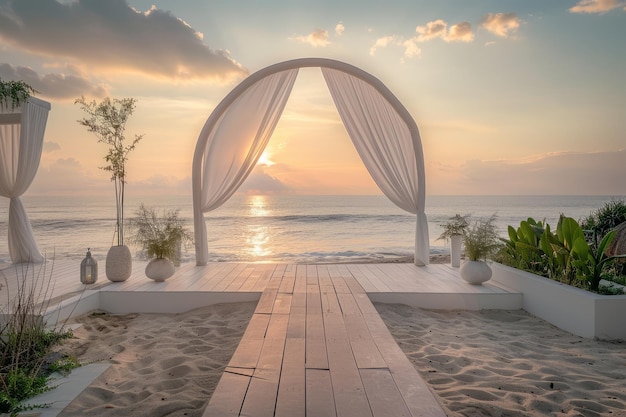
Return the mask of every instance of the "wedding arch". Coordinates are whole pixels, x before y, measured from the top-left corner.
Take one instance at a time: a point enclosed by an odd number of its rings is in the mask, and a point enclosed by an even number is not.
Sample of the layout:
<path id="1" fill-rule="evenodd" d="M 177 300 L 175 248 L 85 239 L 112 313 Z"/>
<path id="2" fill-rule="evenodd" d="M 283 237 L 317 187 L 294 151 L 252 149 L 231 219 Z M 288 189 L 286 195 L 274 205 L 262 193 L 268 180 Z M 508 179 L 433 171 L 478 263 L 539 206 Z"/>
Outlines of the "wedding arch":
<path id="1" fill-rule="evenodd" d="M 199 136 L 193 159 L 192 176 L 196 265 L 205 265 L 208 261 L 208 241 L 204 214 L 221 206 L 235 193 L 252 171 L 270 139 L 284 109 L 300 68 L 320 67 L 339 114 L 358 153 L 378 187 L 395 205 L 416 216 L 415 265 L 427 265 L 429 261 L 429 244 L 427 218 L 424 211 L 425 199 L 425 182 L 423 150 L 417 125 L 408 111 L 382 82 L 370 74 L 352 65 L 336 60 L 321 58 L 304 58 L 277 63 L 253 73 L 232 90 L 217 106 L 207 120 Z"/>

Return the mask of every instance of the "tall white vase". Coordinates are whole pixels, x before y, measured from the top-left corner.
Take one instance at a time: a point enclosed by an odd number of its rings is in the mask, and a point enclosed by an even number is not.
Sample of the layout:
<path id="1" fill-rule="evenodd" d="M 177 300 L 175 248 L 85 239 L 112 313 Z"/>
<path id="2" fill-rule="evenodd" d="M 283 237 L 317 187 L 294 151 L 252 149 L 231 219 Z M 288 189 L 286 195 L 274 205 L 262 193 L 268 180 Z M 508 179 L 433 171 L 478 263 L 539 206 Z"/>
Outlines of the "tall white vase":
<path id="1" fill-rule="evenodd" d="M 450 235 L 451 251 L 451 267 L 459 267 L 460 265 L 461 253 L 462 235 Z"/>
<path id="2" fill-rule="evenodd" d="M 125 244 L 120 246 L 112 246 L 107 253 L 106 262 L 106 275 L 109 280 L 115 282 L 121 282 L 126 280 L 130 277 L 132 270 L 132 258 L 130 250 Z"/>

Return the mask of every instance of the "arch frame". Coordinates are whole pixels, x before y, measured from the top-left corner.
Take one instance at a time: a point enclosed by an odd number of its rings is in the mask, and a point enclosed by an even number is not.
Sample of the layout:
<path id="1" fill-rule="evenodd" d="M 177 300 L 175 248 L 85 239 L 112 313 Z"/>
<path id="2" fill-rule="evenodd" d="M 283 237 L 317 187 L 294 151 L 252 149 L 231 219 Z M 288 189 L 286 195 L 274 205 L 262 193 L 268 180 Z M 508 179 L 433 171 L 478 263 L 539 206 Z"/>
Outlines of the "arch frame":
<path id="1" fill-rule="evenodd" d="M 206 240 L 206 227 L 201 206 L 202 174 L 204 159 L 204 154 L 210 134 L 222 116 L 239 97 L 259 81 L 269 76 L 283 71 L 304 68 L 328 68 L 337 70 L 355 77 L 365 82 L 377 90 L 392 107 L 402 119 L 410 133 L 416 163 L 417 173 L 418 205 L 417 224 L 422 223 L 427 229 L 426 218 L 424 211 L 425 201 L 425 173 L 423 149 L 417 124 L 407 109 L 391 91 L 377 78 L 371 74 L 353 65 L 337 60 L 326 58 L 313 57 L 289 60 L 270 65 L 251 74 L 227 94 L 215 108 L 203 126 L 194 153 L 192 165 L 192 184 L 193 202 L 196 260 L 196 265 L 203 265 L 207 263 L 208 251 L 206 242 L 199 246 L 197 239 L 198 235 Z M 428 259 L 417 260 L 417 247 L 424 244 L 428 245 L 427 230 L 426 228 L 426 239 L 420 236 L 416 229 L 416 249 L 415 264 L 421 266 L 428 264 Z"/>

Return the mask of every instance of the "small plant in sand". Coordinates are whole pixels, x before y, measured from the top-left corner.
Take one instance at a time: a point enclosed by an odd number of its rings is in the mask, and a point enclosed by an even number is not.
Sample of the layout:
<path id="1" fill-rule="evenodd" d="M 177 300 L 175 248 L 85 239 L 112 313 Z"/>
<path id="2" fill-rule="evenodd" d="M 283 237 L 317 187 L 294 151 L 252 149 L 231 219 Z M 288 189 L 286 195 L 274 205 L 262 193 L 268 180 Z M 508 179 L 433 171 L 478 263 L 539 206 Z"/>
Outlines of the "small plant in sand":
<path id="1" fill-rule="evenodd" d="M 158 259 L 166 258 L 172 260 L 176 259 L 178 245 L 182 243 L 191 242 L 192 238 L 184 226 L 184 222 L 179 217 L 179 210 L 170 210 L 164 211 L 160 217 L 154 208 L 141 204 L 136 213 L 136 217 L 131 220 L 131 227 L 133 231 L 133 236 L 132 241 L 142 247 L 149 258 L 155 257 Z"/>
<path id="2" fill-rule="evenodd" d="M 52 289 L 51 277 L 46 274 L 45 266 L 37 268 L 30 264 L 20 264 L 15 266 L 16 270 L 17 285 L 15 294 L 7 294 L 7 306 L 0 325 L 0 413 L 9 413 L 15 416 L 18 412 L 30 409 L 43 407 L 46 405 L 30 406 L 24 405 L 24 401 L 34 396 L 52 389 L 48 384 L 49 376 L 54 369 L 47 366 L 53 347 L 72 336 L 71 331 L 60 328 L 47 328 L 44 315 L 49 306 Z M 5 284 L 3 289 L 8 292 L 8 280 L 4 272 L 0 272 Z"/>
<path id="3" fill-rule="evenodd" d="M 34 88 L 22 81 L 2 81 L 0 78 L 0 109 L 9 109 L 9 104 L 11 109 L 18 107 L 20 107 L 30 96 L 38 92 Z"/>

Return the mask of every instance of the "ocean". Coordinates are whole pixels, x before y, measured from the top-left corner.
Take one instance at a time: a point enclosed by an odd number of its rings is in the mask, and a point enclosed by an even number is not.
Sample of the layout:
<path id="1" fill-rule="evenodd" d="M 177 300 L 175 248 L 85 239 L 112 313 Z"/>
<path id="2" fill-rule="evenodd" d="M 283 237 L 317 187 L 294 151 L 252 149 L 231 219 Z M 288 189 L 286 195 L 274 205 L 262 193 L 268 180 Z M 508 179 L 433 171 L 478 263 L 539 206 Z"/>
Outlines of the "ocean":
<path id="1" fill-rule="evenodd" d="M 299 263 L 385 261 L 412 256 L 414 248 L 415 217 L 394 206 L 385 196 L 248 196 L 238 195 L 213 212 L 206 215 L 210 262 L 280 262 Z M 114 195 L 93 197 L 81 196 L 27 196 L 23 198 L 40 249 L 50 259 L 82 259 L 89 247 L 95 259 L 104 261 L 108 248 L 113 244 L 115 220 Z M 455 214 L 469 214 L 474 218 L 487 218 L 496 213 L 499 231 L 504 238 L 508 225 L 518 226 L 520 221 L 529 217 L 544 220 L 555 227 L 561 213 L 577 219 L 587 216 L 612 199 L 625 197 L 599 196 L 428 196 L 426 202 L 426 212 L 429 222 L 430 250 L 432 254 L 449 252 L 446 243 L 437 239 L 441 232 L 440 224 Z M 128 196 L 126 206 L 126 218 L 132 217 L 140 203 L 162 210 L 167 209 L 178 209 L 189 228 L 193 232 L 193 216 L 191 196 L 167 196 L 135 198 Z M 0 263 L 10 262 L 7 233 L 9 199 L 0 198 Z M 182 261 L 195 261 L 194 248 L 183 248 Z M 141 259 L 141 250 L 130 246 L 135 258 Z"/>

